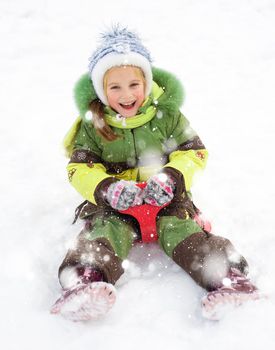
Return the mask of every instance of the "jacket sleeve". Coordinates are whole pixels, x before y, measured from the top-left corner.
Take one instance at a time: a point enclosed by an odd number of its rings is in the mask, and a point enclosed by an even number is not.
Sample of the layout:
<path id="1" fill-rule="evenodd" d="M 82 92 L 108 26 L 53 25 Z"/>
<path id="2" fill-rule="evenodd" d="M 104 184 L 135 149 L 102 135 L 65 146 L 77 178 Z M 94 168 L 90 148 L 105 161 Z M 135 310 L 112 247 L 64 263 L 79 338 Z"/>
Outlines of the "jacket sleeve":
<path id="1" fill-rule="evenodd" d="M 177 192 L 189 191 L 192 185 L 195 174 L 201 171 L 205 168 L 208 156 L 208 152 L 200 139 L 194 130 L 190 126 L 189 121 L 179 112 L 172 121 L 167 140 L 166 151 L 169 155 L 169 159 L 168 163 L 164 165 L 164 172 L 168 173 L 175 178 L 177 185 Z"/>
<path id="2" fill-rule="evenodd" d="M 68 178 L 73 187 L 81 194 L 84 199 L 86 199 L 94 204 L 102 204 L 103 201 L 106 205 L 107 204 L 104 200 L 102 193 L 110 184 L 117 180 L 106 173 L 106 169 L 102 163 L 101 156 L 101 152 L 90 126 L 83 122 L 82 122 L 74 140 L 73 150 L 70 159 L 69 163 L 67 166 Z"/>

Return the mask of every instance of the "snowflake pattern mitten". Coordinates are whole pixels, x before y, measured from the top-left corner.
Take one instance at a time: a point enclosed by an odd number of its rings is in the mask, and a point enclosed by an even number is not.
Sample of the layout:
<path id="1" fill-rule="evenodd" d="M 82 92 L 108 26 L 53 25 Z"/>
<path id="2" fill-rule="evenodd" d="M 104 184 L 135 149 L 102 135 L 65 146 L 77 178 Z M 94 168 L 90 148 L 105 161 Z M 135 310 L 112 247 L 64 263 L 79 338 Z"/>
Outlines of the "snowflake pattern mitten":
<path id="1" fill-rule="evenodd" d="M 147 180 L 147 185 L 144 190 L 143 197 L 144 195 L 144 201 L 149 204 L 156 206 L 161 206 L 169 202 L 173 199 L 174 195 L 175 184 L 171 176 L 168 175 L 163 173 L 159 173 L 161 174 L 154 175 Z"/>
<path id="2" fill-rule="evenodd" d="M 112 208 L 119 210 L 125 210 L 132 206 L 141 205 L 142 203 L 142 190 L 138 187 L 134 181 L 129 181 L 121 180 L 114 183 L 109 186 L 107 192 L 106 197 L 108 201 Z"/>

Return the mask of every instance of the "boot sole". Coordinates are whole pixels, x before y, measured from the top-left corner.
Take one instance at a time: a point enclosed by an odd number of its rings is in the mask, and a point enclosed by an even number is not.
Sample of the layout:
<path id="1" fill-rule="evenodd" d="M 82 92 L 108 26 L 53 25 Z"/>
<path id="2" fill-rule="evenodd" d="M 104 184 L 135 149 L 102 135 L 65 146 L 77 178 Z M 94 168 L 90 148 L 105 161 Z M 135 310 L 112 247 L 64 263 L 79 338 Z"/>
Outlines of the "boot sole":
<path id="1" fill-rule="evenodd" d="M 103 316 L 111 309 L 115 302 L 116 298 L 116 293 L 115 288 L 111 284 L 103 282 L 93 282 L 93 283 L 81 285 L 70 291 L 69 291 L 56 301 L 56 302 L 52 307 L 50 312 L 53 314 L 59 314 L 65 318 L 74 321 L 84 321 L 95 320 Z"/>
<path id="2" fill-rule="evenodd" d="M 255 292 L 249 293 L 231 292 L 217 293 L 203 297 L 201 302 L 202 306 L 202 316 L 210 320 L 218 320 L 222 318 L 226 313 L 245 303 L 249 301 L 256 300 L 260 299 L 261 297 L 258 291 L 253 291 Z"/>

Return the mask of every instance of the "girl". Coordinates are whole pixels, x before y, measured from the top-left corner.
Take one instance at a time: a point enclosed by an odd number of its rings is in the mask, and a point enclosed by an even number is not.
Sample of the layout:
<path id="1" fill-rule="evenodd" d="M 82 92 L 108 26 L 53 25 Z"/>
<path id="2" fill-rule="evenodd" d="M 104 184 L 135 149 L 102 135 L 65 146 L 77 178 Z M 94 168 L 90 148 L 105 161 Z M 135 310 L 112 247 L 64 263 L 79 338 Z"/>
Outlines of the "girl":
<path id="1" fill-rule="evenodd" d="M 91 320 L 105 314 L 114 305 L 116 292 L 114 286 L 123 273 L 123 262 L 140 233 L 135 219 L 118 211 L 144 203 L 156 206 L 168 205 L 158 213 L 157 226 L 160 246 L 195 282 L 208 292 L 201 302 L 204 316 L 214 319 L 219 317 L 218 312 L 223 304 L 238 305 L 246 300 L 259 298 L 259 293 L 246 277 L 248 270 L 247 262 L 235 249 L 229 240 L 212 234 L 202 221 L 197 219 L 199 212 L 192 202 L 190 192 L 194 175 L 205 167 L 208 154 L 201 140 L 179 109 L 182 103 L 183 91 L 180 83 L 173 75 L 163 70 L 152 67 L 150 54 L 136 34 L 118 26 L 102 36 L 101 44 L 90 59 L 89 73 L 82 76 L 75 87 L 75 95 L 80 115 L 66 137 L 64 143 L 70 160 L 67 169 L 70 182 L 86 201 L 76 209 L 76 215 L 85 221 L 85 226 L 77 238 L 76 246 L 69 250 L 59 269 L 59 281 L 64 291 L 51 310 L 73 320 Z M 142 190 L 135 183 L 147 181 L 146 187 Z"/>

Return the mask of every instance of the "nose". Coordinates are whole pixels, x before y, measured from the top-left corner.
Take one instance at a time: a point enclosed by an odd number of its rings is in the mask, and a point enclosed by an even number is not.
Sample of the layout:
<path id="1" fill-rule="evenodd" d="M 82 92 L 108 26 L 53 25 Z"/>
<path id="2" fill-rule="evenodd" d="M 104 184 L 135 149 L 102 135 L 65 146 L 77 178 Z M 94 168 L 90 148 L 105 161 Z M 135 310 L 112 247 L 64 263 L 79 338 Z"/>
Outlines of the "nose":
<path id="1" fill-rule="evenodd" d="M 133 97 L 131 90 L 127 88 L 123 89 L 122 93 L 121 98 L 126 102 Z"/>

